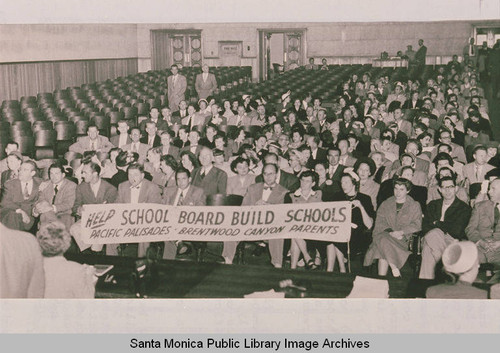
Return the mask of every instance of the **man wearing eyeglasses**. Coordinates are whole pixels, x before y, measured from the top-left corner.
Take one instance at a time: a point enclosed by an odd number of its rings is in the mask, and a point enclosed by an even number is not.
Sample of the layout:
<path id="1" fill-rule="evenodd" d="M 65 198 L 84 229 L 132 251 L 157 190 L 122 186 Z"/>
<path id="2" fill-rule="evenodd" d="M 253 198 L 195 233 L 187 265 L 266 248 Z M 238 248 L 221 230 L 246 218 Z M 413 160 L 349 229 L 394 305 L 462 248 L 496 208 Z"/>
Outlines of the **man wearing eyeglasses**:
<path id="1" fill-rule="evenodd" d="M 455 196 L 458 190 L 456 183 L 456 179 L 452 177 L 443 177 L 438 181 L 439 191 L 442 196 L 441 199 L 431 201 L 427 206 L 423 221 L 422 228 L 424 234 L 422 250 L 422 261 L 419 278 L 424 279 L 434 279 L 435 270 L 435 266 L 440 259 L 447 246 L 454 242 L 466 239 L 465 230 L 471 215 L 471 209 L 467 204 Z"/>

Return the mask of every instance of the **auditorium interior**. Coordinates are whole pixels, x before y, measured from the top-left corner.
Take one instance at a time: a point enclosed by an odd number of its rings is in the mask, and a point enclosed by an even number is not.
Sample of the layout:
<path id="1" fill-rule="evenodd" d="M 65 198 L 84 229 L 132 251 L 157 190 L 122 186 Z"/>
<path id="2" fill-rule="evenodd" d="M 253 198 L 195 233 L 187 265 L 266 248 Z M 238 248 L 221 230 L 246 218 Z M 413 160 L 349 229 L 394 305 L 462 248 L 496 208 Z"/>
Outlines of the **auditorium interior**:
<path id="1" fill-rule="evenodd" d="M 251 297 L 322 298 L 373 297 L 408 298 L 443 297 L 500 298 L 500 222 L 498 218 L 500 194 L 500 20 L 495 20 L 412 22 L 341 22 L 70 24 L 0 24 L 0 158 L 1 162 L 0 217 L 2 233 L 27 233 L 42 249 L 45 271 L 54 275 L 45 281 L 45 292 L 35 297 L 71 297 L 63 282 L 94 298 L 236 298 Z M 350 202 L 352 209 L 352 239 L 342 243 L 297 238 L 245 240 L 231 247 L 225 242 L 184 239 L 100 246 L 81 246 L 82 206 L 100 203 L 157 203 L 180 208 L 187 197 L 180 188 L 182 174 L 186 175 L 190 188 L 203 192 L 203 206 L 259 207 L 255 205 L 315 202 Z M 234 194 L 225 191 L 241 173 L 253 174 L 250 184 L 233 186 Z M 99 191 L 104 183 L 112 188 L 112 202 L 92 187 L 97 179 Z M 461 229 L 453 228 L 454 207 L 462 207 Z M 76 281 L 87 281 L 89 268 L 97 272 L 91 290 Z M 134 189 L 147 185 L 152 192 L 140 202 Z M 265 192 L 269 183 L 271 192 L 285 190 L 279 203 Z M 4 267 L 0 284 L 7 286 L 12 280 Z M 214 168 L 219 173 L 212 186 L 206 182 Z M 134 131 L 140 133 L 140 148 L 134 149 Z M 75 262 L 81 265 L 72 280 L 68 280 Z M 69 272 L 60 271 L 53 260 L 59 259 Z M 249 194 L 261 184 L 261 198 Z M 185 85 L 179 94 L 174 87 L 185 78 Z M 15 292 L 1 294 L 6 297 L 26 296 Z M 61 232 L 69 234 L 68 245 L 64 245 Z M 329 175 L 329 170 L 340 167 L 340 174 Z M 2 249 L 12 238 L 2 237 Z M 60 245 L 63 253 L 49 253 Z M 93 130 L 99 135 L 94 146 Z M 269 182 L 268 175 L 281 176 Z M 196 201 L 189 209 L 196 212 Z M 72 203 L 61 211 L 68 199 Z"/>

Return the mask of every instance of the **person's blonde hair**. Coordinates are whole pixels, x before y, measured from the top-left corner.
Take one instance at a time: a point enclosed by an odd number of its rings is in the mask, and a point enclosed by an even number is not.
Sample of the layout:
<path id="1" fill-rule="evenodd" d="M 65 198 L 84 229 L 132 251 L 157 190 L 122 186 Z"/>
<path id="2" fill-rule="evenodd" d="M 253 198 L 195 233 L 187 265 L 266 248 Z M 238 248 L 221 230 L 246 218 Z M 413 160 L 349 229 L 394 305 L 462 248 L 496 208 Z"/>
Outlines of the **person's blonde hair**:
<path id="1" fill-rule="evenodd" d="M 61 255 L 70 247 L 71 237 L 65 226 L 62 222 L 58 221 L 50 221 L 52 222 L 43 223 L 40 228 L 37 234 L 37 239 L 41 248 L 43 256 L 47 257 L 51 257 Z"/>

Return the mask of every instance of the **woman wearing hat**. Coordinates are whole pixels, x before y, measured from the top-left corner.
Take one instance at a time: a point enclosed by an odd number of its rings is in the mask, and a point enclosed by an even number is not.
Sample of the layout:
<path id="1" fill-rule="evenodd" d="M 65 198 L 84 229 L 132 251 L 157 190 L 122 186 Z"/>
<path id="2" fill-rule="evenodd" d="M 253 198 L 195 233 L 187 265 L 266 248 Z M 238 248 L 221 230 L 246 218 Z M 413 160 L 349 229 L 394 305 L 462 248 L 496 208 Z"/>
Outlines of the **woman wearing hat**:
<path id="1" fill-rule="evenodd" d="M 374 261 L 378 259 L 378 276 L 386 276 L 389 266 L 394 277 L 401 277 L 400 269 L 404 266 L 410 253 L 408 249 L 408 244 L 413 234 L 421 230 L 422 220 L 422 213 L 420 204 L 408 195 L 411 189 L 411 182 L 403 178 L 398 178 L 393 180 L 394 196 L 390 197 L 382 203 L 378 209 L 375 224 L 373 231 L 373 241 L 365 256 L 364 262 L 364 266 L 368 266 L 372 265 Z"/>
<path id="2" fill-rule="evenodd" d="M 467 241 L 453 243 L 446 248 L 442 255 L 443 271 L 448 277 L 447 283 L 441 284 L 428 288 L 426 292 L 426 298 L 457 299 L 488 299 L 488 291 L 471 286 L 477 276 L 479 268 L 478 251 L 476 246 L 473 242 Z"/>
<path id="3" fill-rule="evenodd" d="M 370 115 L 366 115 L 364 118 L 364 129 L 363 134 L 367 135 L 368 136 L 372 139 L 379 139 L 380 137 L 380 129 L 374 126 L 376 122 L 374 118 Z"/>

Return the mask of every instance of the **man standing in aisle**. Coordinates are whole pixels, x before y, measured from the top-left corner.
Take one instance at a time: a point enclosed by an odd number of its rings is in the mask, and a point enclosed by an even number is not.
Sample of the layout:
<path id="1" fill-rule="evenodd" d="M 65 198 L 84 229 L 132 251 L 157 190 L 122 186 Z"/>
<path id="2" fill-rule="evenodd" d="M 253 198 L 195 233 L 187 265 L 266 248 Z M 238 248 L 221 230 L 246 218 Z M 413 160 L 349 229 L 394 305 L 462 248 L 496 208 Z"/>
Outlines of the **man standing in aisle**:
<path id="1" fill-rule="evenodd" d="M 195 88 L 198 94 L 198 99 L 205 99 L 209 96 L 213 95 L 215 90 L 217 87 L 217 82 L 214 74 L 209 73 L 209 67 L 205 63 L 202 67 L 202 73 L 197 75 L 195 83 Z"/>
<path id="2" fill-rule="evenodd" d="M 175 63 L 171 68 L 172 75 L 167 78 L 168 93 L 168 97 L 169 107 L 173 112 L 178 110 L 179 104 L 181 101 L 185 100 L 185 93 L 187 86 L 187 81 L 185 76 L 181 75 L 178 71 L 179 71 L 178 67 Z"/>
<path id="3" fill-rule="evenodd" d="M 423 39 L 419 39 L 418 44 L 419 44 L 419 48 L 415 55 L 416 69 L 416 73 L 418 79 L 422 73 L 424 68 L 425 68 L 426 62 L 427 47 L 424 45 L 424 41 Z"/>

